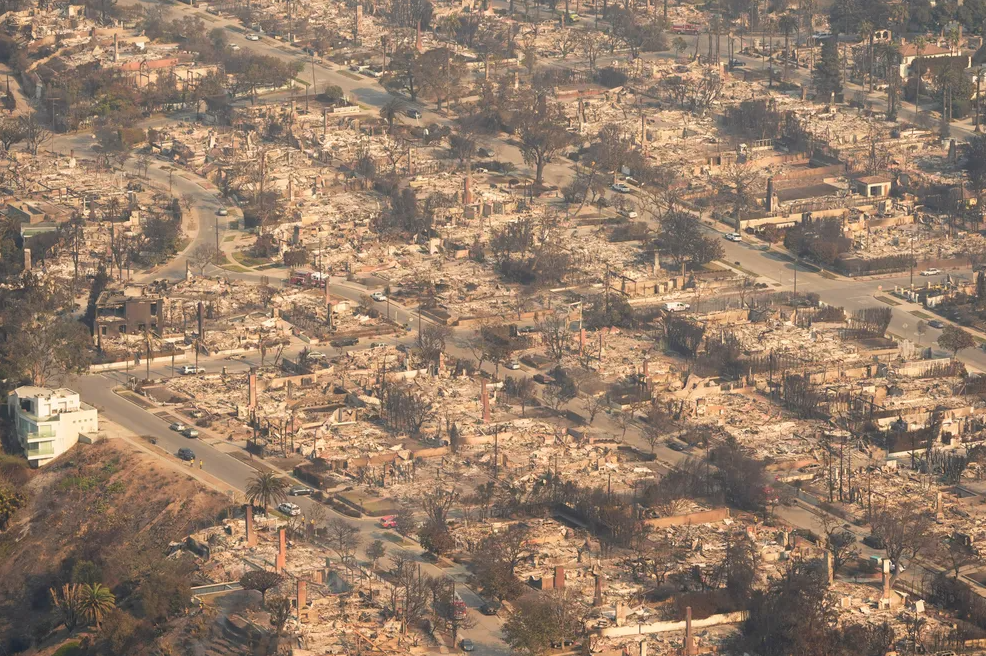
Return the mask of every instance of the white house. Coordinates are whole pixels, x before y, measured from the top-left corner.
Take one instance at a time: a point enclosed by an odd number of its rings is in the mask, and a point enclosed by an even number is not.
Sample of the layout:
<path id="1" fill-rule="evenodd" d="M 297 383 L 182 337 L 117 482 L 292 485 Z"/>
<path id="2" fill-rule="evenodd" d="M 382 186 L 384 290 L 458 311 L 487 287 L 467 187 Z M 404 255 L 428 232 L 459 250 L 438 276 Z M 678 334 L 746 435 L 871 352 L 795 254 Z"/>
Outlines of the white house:
<path id="1" fill-rule="evenodd" d="M 920 51 L 920 58 L 926 62 L 930 60 L 946 58 L 962 58 L 967 69 L 971 64 L 971 57 L 962 54 L 956 51 L 933 44 L 926 44 Z M 914 62 L 919 58 L 919 48 L 914 43 L 905 43 L 900 48 L 900 76 L 906 81 L 911 74 Z"/>
<path id="2" fill-rule="evenodd" d="M 31 465 L 36 467 L 46 464 L 78 443 L 80 433 L 95 433 L 98 429 L 97 409 L 81 401 L 78 393 L 66 388 L 52 389 L 23 385 L 8 394 L 8 416 L 13 420 L 19 440 Z"/>

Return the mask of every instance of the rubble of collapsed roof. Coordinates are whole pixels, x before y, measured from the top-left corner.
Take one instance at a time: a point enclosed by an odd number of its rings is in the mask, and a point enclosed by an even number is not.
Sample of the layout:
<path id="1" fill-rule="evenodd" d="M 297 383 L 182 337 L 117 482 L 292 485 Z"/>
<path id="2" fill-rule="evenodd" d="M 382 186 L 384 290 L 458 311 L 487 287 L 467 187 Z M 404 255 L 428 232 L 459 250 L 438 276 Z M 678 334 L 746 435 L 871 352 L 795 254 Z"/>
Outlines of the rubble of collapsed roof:
<path id="1" fill-rule="evenodd" d="M 986 621 L 949 605 L 942 583 L 981 588 L 986 400 L 978 330 L 950 347 L 946 322 L 986 327 L 986 273 L 968 270 L 986 253 L 970 140 L 929 128 L 929 117 L 893 121 L 865 90 L 867 39 L 841 34 L 846 92 L 819 95 L 810 75 L 823 55 L 823 20 L 767 36 L 730 28 L 728 56 L 690 40 L 716 17 L 716 9 L 685 4 L 519 6 L 440 0 L 423 16 L 413 3 L 295 2 L 207 5 L 208 23 L 222 21 L 224 57 L 193 51 L 187 39 L 150 38 L 126 19 L 110 28 L 74 6 L 7 13 L 2 29 L 25 50 L 20 83 L 27 102 L 50 100 L 55 130 L 92 128 L 100 145 L 83 153 L 8 150 L 0 182 L 19 267 L 71 289 L 93 337 L 92 373 L 110 372 L 116 393 L 244 463 L 311 487 L 304 514 L 261 509 L 256 499 L 188 539 L 202 581 L 225 585 L 252 571 L 277 571 L 296 608 L 285 628 L 296 653 L 435 653 L 458 633 L 433 607 L 430 624 L 401 625 L 399 576 L 358 549 L 346 554 L 319 523 L 329 513 L 357 520 L 362 537 L 379 537 L 469 588 L 469 606 L 504 602 L 504 618 L 521 611 L 526 596 L 567 600 L 582 614 L 578 640 L 599 655 L 724 653 L 753 611 L 748 600 L 803 566 L 822 572 L 833 625 L 892 628 L 899 649 L 917 648 L 916 626 L 941 644 L 977 647 Z M 103 71 L 128 89 L 218 83 L 220 93 L 146 107 L 180 114 L 132 128 L 104 121 L 106 109 L 44 95 L 59 80 L 90 69 Z M 228 57 L 225 28 L 304 66 L 280 83 L 245 83 L 218 62 Z M 400 88 L 398 57 L 415 61 L 437 50 L 462 89 Z M 538 161 L 522 118 L 549 115 L 559 147 Z M 504 593 L 483 578 L 485 565 L 519 534 Z M 637 45 L 605 11 L 624 12 L 661 36 Z M 890 545 L 889 518 L 905 524 L 919 542 Z M 683 246 L 666 232 L 676 217 L 694 229 Z M 962 35 L 947 49 L 963 60 L 977 45 Z M 240 618 L 252 626 L 270 620 L 258 607 Z M 927 45 L 929 58 L 940 57 L 951 36 Z M 169 244 L 153 253 L 166 222 Z"/>

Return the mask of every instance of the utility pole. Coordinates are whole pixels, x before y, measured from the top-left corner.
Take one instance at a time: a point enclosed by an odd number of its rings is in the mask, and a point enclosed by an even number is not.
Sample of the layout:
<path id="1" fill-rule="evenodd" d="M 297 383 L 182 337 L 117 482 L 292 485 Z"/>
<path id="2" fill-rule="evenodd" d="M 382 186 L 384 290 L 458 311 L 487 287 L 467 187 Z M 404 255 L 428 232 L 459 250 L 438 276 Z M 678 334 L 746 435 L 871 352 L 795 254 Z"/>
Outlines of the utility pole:
<path id="1" fill-rule="evenodd" d="M 914 255 L 913 251 L 914 245 L 914 238 L 913 236 L 909 238 L 910 264 L 910 287 L 913 291 L 913 284 L 914 262 Z"/>
<path id="2" fill-rule="evenodd" d="M 499 468 L 498 448 L 498 444 L 499 424 L 494 425 L 494 480 L 498 480 Z"/>

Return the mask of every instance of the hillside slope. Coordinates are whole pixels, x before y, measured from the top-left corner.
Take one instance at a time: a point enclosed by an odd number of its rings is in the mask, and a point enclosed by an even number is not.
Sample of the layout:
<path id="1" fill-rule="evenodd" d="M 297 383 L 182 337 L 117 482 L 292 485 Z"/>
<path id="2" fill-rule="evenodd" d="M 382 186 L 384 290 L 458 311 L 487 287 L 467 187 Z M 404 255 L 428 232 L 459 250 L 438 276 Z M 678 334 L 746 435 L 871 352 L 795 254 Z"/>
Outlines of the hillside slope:
<path id="1" fill-rule="evenodd" d="M 0 591 L 0 652 L 5 647 L 13 654 L 43 637 L 57 624 L 49 591 L 84 575 L 93 576 L 113 591 L 121 608 L 137 608 L 137 613 L 147 616 L 146 609 L 140 609 L 140 584 L 150 577 L 161 576 L 169 543 L 181 539 L 201 526 L 211 525 L 229 503 L 223 495 L 207 490 L 187 476 L 170 469 L 121 440 L 110 440 L 91 446 L 79 447 L 33 475 L 24 487 L 29 501 L 14 517 L 7 531 L 0 535 Z"/>

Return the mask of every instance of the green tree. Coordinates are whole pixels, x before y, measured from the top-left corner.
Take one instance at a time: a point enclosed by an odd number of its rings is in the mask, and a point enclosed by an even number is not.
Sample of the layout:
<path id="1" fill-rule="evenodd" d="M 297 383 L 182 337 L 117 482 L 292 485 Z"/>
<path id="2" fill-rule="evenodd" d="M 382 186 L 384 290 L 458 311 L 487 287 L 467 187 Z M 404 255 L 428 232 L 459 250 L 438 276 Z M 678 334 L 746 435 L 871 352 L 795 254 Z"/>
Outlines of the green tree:
<path id="1" fill-rule="evenodd" d="M 839 95 L 842 91 L 841 70 L 837 39 L 835 33 L 829 38 L 825 39 L 822 45 L 820 58 L 815 67 L 813 74 L 813 80 L 818 100 L 826 103 L 833 93 Z"/>
<path id="2" fill-rule="evenodd" d="M 580 629 L 578 602 L 558 594 L 533 594 L 521 598 L 514 603 L 514 610 L 503 627 L 503 633 L 507 642 L 515 652 L 527 656 L 540 656 L 548 651 L 552 642 L 558 642 L 575 637 Z"/>
<path id="3" fill-rule="evenodd" d="M 26 497 L 22 494 L 5 486 L 0 486 L 0 532 L 6 530 L 13 515 L 26 504 Z"/>
<path id="4" fill-rule="evenodd" d="M 680 36 L 676 36 L 673 40 L 671 45 L 677 57 L 675 58 L 680 57 L 681 53 L 686 51 L 688 48 L 688 43 Z"/>
<path id="5" fill-rule="evenodd" d="M 545 98 L 528 96 L 526 100 L 520 103 L 513 122 L 515 132 L 519 138 L 519 148 L 525 163 L 535 168 L 535 185 L 542 186 L 545 166 L 562 150 L 572 144 L 573 138 L 565 127 L 566 122 L 564 114 L 559 104 L 547 102 Z"/>
<path id="6" fill-rule="evenodd" d="M 266 514 L 270 506 L 284 501 L 286 497 L 287 481 L 279 477 L 272 471 L 258 473 L 250 482 L 246 490 L 248 501 L 252 504 L 258 501 Z"/>
<path id="7" fill-rule="evenodd" d="M 7 294 L 0 294 L 0 300 L 5 308 L 5 320 L 0 328 L 0 357 L 9 378 L 30 380 L 34 385 L 44 386 L 52 375 L 63 373 L 84 373 L 91 362 L 92 340 L 87 328 L 71 316 L 75 302 L 67 288 L 59 287 L 51 280 L 44 280 L 28 274 L 22 287 Z"/>
<path id="8" fill-rule="evenodd" d="M 946 325 L 939 336 L 937 341 L 940 347 L 952 352 L 954 358 L 959 351 L 975 346 L 976 343 L 973 337 L 967 332 L 953 325 Z"/>
<path id="9" fill-rule="evenodd" d="M 967 174 L 973 188 L 976 192 L 978 197 L 982 199 L 986 190 L 986 135 L 981 134 L 977 134 L 968 140 L 967 156 L 963 163 L 963 167 Z"/>
<path id="10" fill-rule="evenodd" d="M 116 607 L 116 596 L 106 587 L 99 583 L 81 585 L 79 601 L 79 608 L 82 616 L 99 630 L 103 619 L 108 612 Z"/>
<path id="11" fill-rule="evenodd" d="M 138 587 L 138 594 L 143 617 L 152 622 L 159 624 L 172 617 L 182 615 L 189 606 L 191 598 L 190 572 L 187 565 L 179 561 L 165 561 L 150 571 Z"/>
<path id="12" fill-rule="evenodd" d="M 678 268 L 688 262 L 698 265 L 705 264 L 723 256 L 723 250 L 719 240 L 702 235 L 700 223 L 697 218 L 686 212 L 675 211 L 667 213 L 661 220 L 661 228 L 655 240 L 655 245 L 661 253 L 670 257 Z"/>
<path id="13" fill-rule="evenodd" d="M 91 585 L 101 581 L 101 572 L 98 566 L 90 560 L 79 560 L 73 566 L 71 572 L 71 579 L 73 583 Z"/>
<path id="14" fill-rule="evenodd" d="M 384 87 L 395 92 L 406 92 L 412 101 L 416 101 L 420 88 L 419 74 L 420 68 L 418 61 L 419 57 L 417 51 L 412 48 L 404 48 L 394 54 L 388 67 L 388 71 L 381 80 Z"/>

